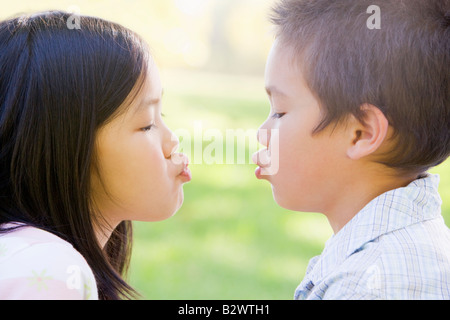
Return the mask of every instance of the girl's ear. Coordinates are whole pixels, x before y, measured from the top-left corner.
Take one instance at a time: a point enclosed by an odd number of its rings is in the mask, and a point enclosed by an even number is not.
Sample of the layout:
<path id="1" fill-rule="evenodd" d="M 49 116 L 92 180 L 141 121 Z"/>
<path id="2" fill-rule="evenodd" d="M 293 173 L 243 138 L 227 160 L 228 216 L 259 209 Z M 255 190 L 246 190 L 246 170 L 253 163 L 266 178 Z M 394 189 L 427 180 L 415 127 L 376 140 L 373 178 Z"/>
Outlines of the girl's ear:
<path id="1" fill-rule="evenodd" d="M 349 128 L 350 136 L 351 140 L 350 145 L 347 150 L 347 156 L 353 160 L 357 160 L 373 153 L 381 146 L 387 135 L 389 124 L 388 120 L 380 109 L 370 104 L 365 104 L 360 107 L 364 114 L 364 123 L 362 123 L 352 116 L 353 117 L 352 124 Z"/>

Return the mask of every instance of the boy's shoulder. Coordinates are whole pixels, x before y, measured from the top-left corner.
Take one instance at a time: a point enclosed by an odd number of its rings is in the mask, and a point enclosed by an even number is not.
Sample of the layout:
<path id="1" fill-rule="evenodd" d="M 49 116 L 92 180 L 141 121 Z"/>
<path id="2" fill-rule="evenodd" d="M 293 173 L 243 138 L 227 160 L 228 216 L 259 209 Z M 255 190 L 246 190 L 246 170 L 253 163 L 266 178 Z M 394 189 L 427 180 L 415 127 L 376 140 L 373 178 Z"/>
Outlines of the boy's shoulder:
<path id="1" fill-rule="evenodd" d="M 385 299 L 450 299 L 450 231 L 446 226 L 443 219 L 436 218 L 431 220 L 424 221 L 387 233 L 372 241 L 367 243 L 346 259 L 330 276 L 327 282 L 334 283 L 325 295 L 329 297 L 337 293 L 341 298 L 345 287 L 352 295 L 357 294 Z"/>
<path id="2" fill-rule="evenodd" d="M 450 231 L 446 225 L 440 211 L 441 200 L 437 191 L 439 177 L 434 175 L 429 175 L 424 178 L 416 180 L 404 188 L 392 190 L 374 199 L 335 235 L 330 239 L 321 255 L 312 260 L 304 280 L 297 290 L 296 297 L 315 297 L 321 299 L 371 299 L 375 298 L 388 299 L 450 299 Z"/>

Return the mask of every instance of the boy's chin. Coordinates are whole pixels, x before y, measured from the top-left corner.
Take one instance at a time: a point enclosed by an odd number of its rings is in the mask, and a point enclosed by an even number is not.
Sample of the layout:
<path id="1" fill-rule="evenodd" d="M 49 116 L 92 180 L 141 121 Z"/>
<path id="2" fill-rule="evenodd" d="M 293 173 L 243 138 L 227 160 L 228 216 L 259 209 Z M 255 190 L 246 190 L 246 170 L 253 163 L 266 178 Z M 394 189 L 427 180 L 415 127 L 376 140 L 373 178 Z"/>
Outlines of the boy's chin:
<path id="1" fill-rule="evenodd" d="M 273 197 L 276 203 L 281 207 L 288 210 L 302 212 L 310 212 L 314 211 L 306 205 L 301 203 L 299 203 L 299 199 L 298 197 L 292 198 L 294 197 L 289 197 L 285 194 L 287 193 L 277 192 L 277 189 L 272 186 L 272 191 Z"/>
<path id="2" fill-rule="evenodd" d="M 277 190 L 272 184 L 272 191 L 273 197 L 276 203 L 281 207 L 285 209 L 291 210 L 295 210 L 292 202 L 291 199 L 288 199 L 285 194 L 281 193 L 282 192 L 277 192 Z"/>

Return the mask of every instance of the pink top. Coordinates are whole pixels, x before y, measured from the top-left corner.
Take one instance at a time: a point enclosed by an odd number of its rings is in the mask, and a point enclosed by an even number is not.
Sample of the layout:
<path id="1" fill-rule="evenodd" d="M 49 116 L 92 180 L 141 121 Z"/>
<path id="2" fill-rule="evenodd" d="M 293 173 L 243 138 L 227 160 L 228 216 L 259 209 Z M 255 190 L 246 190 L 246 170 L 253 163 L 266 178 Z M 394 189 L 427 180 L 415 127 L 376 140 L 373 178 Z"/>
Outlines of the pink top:
<path id="1" fill-rule="evenodd" d="M 98 299 L 96 283 L 92 271 L 83 256 L 71 246 L 72 245 L 51 233 L 32 227 L 23 227 L 5 234 L 0 234 L 0 300 L 7 299 L 71 299 L 94 300 Z"/>

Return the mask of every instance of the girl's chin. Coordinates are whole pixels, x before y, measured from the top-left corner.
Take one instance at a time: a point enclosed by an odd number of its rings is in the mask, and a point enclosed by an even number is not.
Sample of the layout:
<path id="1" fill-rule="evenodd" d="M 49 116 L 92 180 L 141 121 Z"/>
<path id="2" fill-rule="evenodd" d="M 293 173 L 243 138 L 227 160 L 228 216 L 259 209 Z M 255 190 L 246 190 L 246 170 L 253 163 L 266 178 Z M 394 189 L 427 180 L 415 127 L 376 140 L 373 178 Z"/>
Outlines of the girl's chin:
<path id="1" fill-rule="evenodd" d="M 184 195 L 183 186 L 181 185 L 179 189 L 179 191 L 177 195 L 177 200 L 176 200 L 172 210 L 170 210 L 170 211 L 166 218 L 167 219 L 173 216 L 178 212 L 182 205 L 184 201 Z"/>
<path id="2" fill-rule="evenodd" d="M 176 199 L 171 206 L 165 206 L 165 208 L 154 208 L 151 212 L 141 213 L 140 217 L 136 217 L 136 219 L 130 219 L 132 220 L 146 222 L 156 222 L 165 220 L 170 218 L 174 216 L 178 212 L 181 207 L 183 203 L 184 197 L 182 190 L 178 195 Z"/>

